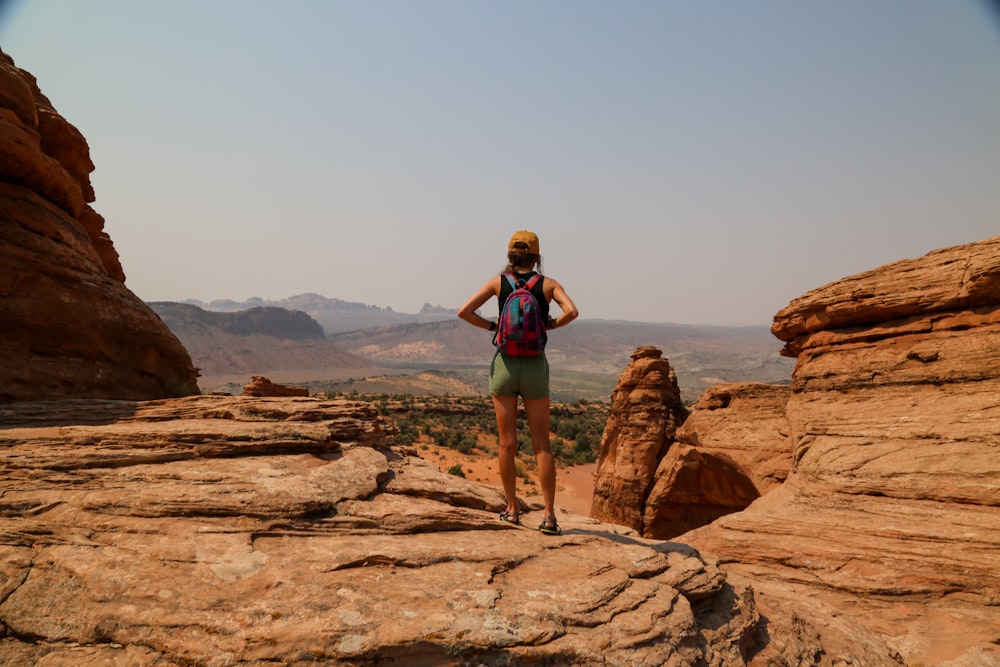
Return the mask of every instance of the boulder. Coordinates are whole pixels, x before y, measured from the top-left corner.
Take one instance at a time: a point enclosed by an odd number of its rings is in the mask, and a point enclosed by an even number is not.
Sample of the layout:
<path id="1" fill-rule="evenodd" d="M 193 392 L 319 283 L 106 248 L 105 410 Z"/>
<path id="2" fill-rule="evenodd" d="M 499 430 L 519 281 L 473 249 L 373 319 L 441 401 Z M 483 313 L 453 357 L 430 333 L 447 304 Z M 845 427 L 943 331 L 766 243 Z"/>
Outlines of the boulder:
<path id="1" fill-rule="evenodd" d="M 0 53 L 0 257 L 0 347 L 4 352 L 4 363 L 0 368 L 0 403 L 73 397 L 147 399 L 198 393 L 197 372 L 184 348 L 153 311 L 123 285 L 125 277 L 113 244 L 103 229 L 105 220 L 88 205 L 95 199 L 88 175 L 93 168 L 87 144 L 80 132 L 58 114 L 38 88 L 33 76 L 16 67 L 8 55 Z"/>

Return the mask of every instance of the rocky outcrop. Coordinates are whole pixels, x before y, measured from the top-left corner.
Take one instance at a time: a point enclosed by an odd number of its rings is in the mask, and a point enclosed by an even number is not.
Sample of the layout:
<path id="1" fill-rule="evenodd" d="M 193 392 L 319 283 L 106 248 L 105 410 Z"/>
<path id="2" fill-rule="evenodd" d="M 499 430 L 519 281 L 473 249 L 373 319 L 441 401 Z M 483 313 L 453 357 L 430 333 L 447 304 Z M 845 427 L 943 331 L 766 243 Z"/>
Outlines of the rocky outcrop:
<path id="1" fill-rule="evenodd" d="M 760 496 L 783 482 L 791 465 L 791 452 L 784 409 L 790 388 L 783 386 L 741 383 L 717 385 L 704 394 L 676 434 L 676 441 L 662 458 L 656 468 L 653 485 L 646 496 L 642 532 L 648 538 L 671 539 L 687 531 L 710 523 L 720 517 L 744 509 Z"/>
<path id="2" fill-rule="evenodd" d="M 773 330 L 797 361 L 786 411 L 794 460 L 787 482 L 746 509 L 679 537 L 718 559 L 733 578 L 752 581 L 769 628 L 782 635 L 795 627 L 820 637 L 828 661 L 848 655 L 865 641 L 881 661 L 864 664 L 996 665 L 1000 663 L 1000 394 L 1000 236 L 977 243 L 935 251 L 923 257 L 896 262 L 816 289 L 797 299 L 775 316 Z M 881 635 L 882 649 L 862 638 L 871 629 Z"/>
<path id="3" fill-rule="evenodd" d="M 141 399 L 197 393 L 196 372 L 185 350 L 159 318 L 123 285 L 124 274 L 110 239 L 103 229 L 104 221 L 88 204 L 95 199 L 88 175 L 93 168 L 84 136 L 56 112 L 31 75 L 16 67 L 7 55 L 0 52 L 0 257 L 0 345 L 5 359 L 0 368 L 0 402 L 76 396 Z"/>
<path id="4" fill-rule="evenodd" d="M 243 387 L 242 396 L 265 397 L 284 397 L 309 396 L 308 388 L 273 383 L 269 378 L 254 375 L 248 384 Z"/>
<path id="5" fill-rule="evenodd" d="M 628 526 L 651 539 L 669 539 L 744 508 L 784 480 L 792 461 L 785 410 L 789 387 L 751 383 L 732 383 L 714 386 L 704 394 L 691 413 L 682 405 L 673 370 L 658 348 L 638 347 L 615 389 L 599 456 L 591 517 Z"/>
<path id="6" fill-rule="evenodd" d="M 595 479 L 594 497 L 591 516 L 602 520 L 628 526 L 645 535 L 646 499 L 655 479 L 658 466 L 673 442 L 678 428 L 687 416 L 687 411 L 682 402 L 674 371 L 659 349 L 647 346 L 636 349 L 612 394 L 608 420 L 602 439 Z"/>
<path id="7" fill-rule="evenodd" d="M 559 515 L 564 534 L 554 537 L 501 523 L 495 514 L 506 506 L 500 491 L 448 474 L 391 441 L 392 430 L 371 405 L 346 400 L 204 396 L 144 402 L 82 400 L 0 405 L 0 609 L 0 663 L 14 665 L 369 665 L 653 665 L 726 667 L 744 665 L 765 638 L 749 587 L 731 588 L 719 569 L 682 544 L 644 540 L 628 529 L 565 513 Z M 789 636 L 787 656 L 802 650 L 800 641 Z"/>
<path id="8" fill-rule="evenodd" d="M 755 383 L 724 383 L 709 388 L 692 408 L 690 415 L 678 431 L 676 437 L 678 443 L 695 448 L 703 455 L 728 462 L 753 484 L 753 498 L 766 493 L 784 482 L 791 468 L 792 450 L 789 438 L 786 407 L 790 394 L 790 386 Z M 724 499 L 728 494 L 717 486 L 714 494 Z M 724 500 L 724 504 L 733 505 L 730 501 Z"/>

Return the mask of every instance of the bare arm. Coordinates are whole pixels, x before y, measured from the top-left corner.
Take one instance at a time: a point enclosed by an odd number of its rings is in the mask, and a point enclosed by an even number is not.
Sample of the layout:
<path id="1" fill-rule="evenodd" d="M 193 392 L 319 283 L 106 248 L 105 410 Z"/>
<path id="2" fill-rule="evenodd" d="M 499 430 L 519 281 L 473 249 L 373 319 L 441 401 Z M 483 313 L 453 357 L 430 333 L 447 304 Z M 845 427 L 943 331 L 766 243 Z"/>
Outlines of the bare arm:
<path id="1" fill-rule="evenodd" d="M 574 303 L 565 291 L 561 284 L 556 281 L 546 277 L 546 286 L 551 285 L 552 291 L 551 298 L 559 306 L 562 311 L 560 315 L 552 320 L 553 324 L 552 328 L 562 327 L 576 319 L 580 315 Z"/>
<path id="2" fill-rule="evenodd" d="M 459 318 L 479 328 L 490 330 L 493 322 L 478 315 L 476 311 L 491 298 L 499 294 L 500 282 L 500 276 L 496 276 L 488 281 L 473 295 L 468 300 L 464 305 L 459 308 L 458 313 Z"/>

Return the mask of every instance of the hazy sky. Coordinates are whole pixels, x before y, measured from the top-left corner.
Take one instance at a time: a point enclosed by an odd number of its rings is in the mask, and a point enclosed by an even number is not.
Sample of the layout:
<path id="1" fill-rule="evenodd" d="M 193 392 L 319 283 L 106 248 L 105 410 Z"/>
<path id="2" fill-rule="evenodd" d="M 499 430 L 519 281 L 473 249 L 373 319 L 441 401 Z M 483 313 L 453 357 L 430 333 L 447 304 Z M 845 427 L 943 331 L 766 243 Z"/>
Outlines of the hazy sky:
<path id="1" fill-rule="evenodd" d="M 97 209 L 122 258 L 129 287 L 144 300 L 279 298 L 307 292 L 416 313 L 424 303 L 455 308 L 503 266 L 509 234 L 524 227 L 539 233 L 546 272 L 562 282 L 584 317 L 706 324 L 769 324 L 775 312 L 812 288 L 895 260 L 1000 234 L 1000 15 L 991 4 L 969 0 L 847 0 L 834 2 L 705 0 L 400 0 L 255 2 L 247 0 L 33 0 L 7 5 L 0 18 L 0 48 L 34 76 L 55 107 L 89 139 Z"/>

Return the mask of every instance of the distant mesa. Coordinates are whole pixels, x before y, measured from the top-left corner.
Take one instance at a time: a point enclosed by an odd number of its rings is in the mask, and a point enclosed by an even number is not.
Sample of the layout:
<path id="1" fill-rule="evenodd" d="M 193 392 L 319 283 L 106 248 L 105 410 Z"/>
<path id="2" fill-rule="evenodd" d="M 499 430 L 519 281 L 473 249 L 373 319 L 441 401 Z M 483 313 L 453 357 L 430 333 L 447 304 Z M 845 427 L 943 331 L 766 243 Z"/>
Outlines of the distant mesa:
<path id="1" fill-rule="evenodd" d="M 256 297 L 243 301 L 227 300 L 214 300 L 208 303 L 193 299 L 183 301 L 183 303 L 196 306 L 209 311 L 231 312 L 246 310 L 257 307 L 273 307 L 306 313 L 320 324 L 323 330 L 328 334 L 409 323 L 427 323 L 455 319 L 458 310 L 425 304 L 419 313 L 413 314 L 395 312 L 391 307 L 383 307 L 327 297 L 313 293 L 306 293 L 277 300 L 267 300 Z"/>
<path id="2" fill-rule="evenodd" d="M 202 372 L 202 390 L 212 391 L 227 378 L 237 378 L 241 385 L 250 375 L 265 375 L 275 377 L 291 372 L 312 376 L 324 369 L 362 369 L 370 367 L 371 363 L 340 348 L 325 338 L 320 324 L 306 313 L 272 306 L 258 306 L 235 312 L 217 312 L 205 310 L 195 305 L 169 302 L 152 302 L 151 306 L 182 342 Z"/>
<path id="3" fill-rule="evenodd" d="M 224 332 L 240 336 L 263 335 L 288 340 L 324 339 L 324 332 L 322 326 L 307 314 L 301 311 L 292 311 L 277 307 L 259 306 L 234 312 L 211 312 L 190 304 L 166 302 L 150 302 L 149 304 L 172 330 L 177 331 L 214 327 Z"/>
<path id="4" fill-rule="evenodd" d="M 151 304 L 188 349 L 203 375 L 210 380 L 219 375 L 261 373 L 299 381 L 334 379 L 332 375 L 321 377 L 318 369 L 343 368 L 476 369 L 484 369 L 493 353 L 491 334 L 459 322 L 453 309 L 425 304 L 419 315 L 395 313 L 386 309 L 313 294 L 304 294 L 279 300 L 214 301 L 210 304 L 157 302 Z M 559 400 L 594 399 L 607 400 L 633 349 L 650 344 L 663 350 L 676 373 L 683 401 L 695 402 L 710 385 L 720 382 L 789 383 L 794 362 L 779 355 L 780 345 L 766 326 L 727 327 L 582 319 L 550 336 L 547 353 L 556 371 L 574 376 L 571 385 L 556 383 Z M 321 329 L 326 333 L 325 346 L 317 336 Z M 308 377 L 294 371 L 312 369 Z"/>

